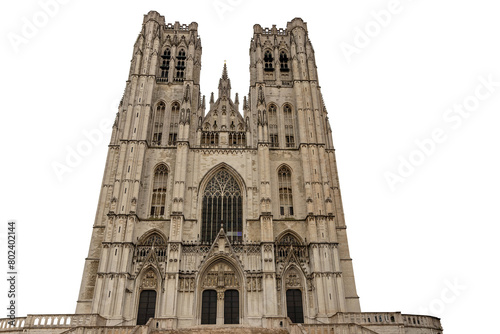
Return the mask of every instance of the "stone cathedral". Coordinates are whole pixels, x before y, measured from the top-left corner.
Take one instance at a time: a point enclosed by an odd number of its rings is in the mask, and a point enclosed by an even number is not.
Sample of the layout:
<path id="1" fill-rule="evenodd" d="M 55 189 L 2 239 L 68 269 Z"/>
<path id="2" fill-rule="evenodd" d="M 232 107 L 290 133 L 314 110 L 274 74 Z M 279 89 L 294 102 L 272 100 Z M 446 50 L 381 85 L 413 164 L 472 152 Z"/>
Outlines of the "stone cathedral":
<path id="1" fill-rule="evenodd" d="M 248 95 L 241 97 L 231 91 L 230 69 L 223 64 L 217 92 L 207 100 L 201 93 L 200 82 L 202 47 L 197 24 L 166 23 L 164 17 L 153 11 L 144 16 L 142 28 L 134 46 L 129 75 L 113 128 L 90 246 L 74 315 L 29 315 L 14 326 L 0 325 L 0 331 L 23 329 L 28 332 L 60 333 L 65 332 L 118 333 L 155 332 L 202 333 L 231 332 L 254 333 L 379 333 L 442 334 L 442 327 L 438 318 L 394 312 L 362 313 L 350 258 L 331 129 L 319 84 L 314 50 L 308 36 L 307 23 L 296 17 L 283 28 L 254 26 L 250 46 L 250 86 Z"/>

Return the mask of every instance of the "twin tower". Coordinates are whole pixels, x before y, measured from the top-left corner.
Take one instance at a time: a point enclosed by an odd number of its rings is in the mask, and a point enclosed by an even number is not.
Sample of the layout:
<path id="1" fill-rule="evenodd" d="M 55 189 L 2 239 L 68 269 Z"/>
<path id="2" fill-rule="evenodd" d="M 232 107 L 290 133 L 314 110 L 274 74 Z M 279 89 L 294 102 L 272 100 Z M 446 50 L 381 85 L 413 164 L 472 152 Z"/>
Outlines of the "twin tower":
<path id="1" fill-rule="evenodd" d="M 147 325 L 150 331 L 189 328 L 201 330 L 230 326 L 263 332 L 270 328 L 285 332 L 297 330 L 309 332 L 323 326 L 331 333 L 368 333 L 397 333 L 441 333 L 440 321 L 432 317 L 408 316 L 397 313 L 361 313 L 348 246 L 331 131 L 319 84 L 314 51 L 308 36 L 307 24 L 295 17 L 284 29 L 255 27 L 250 46 L 250 88 L 247 96 L 232 95 L 228 70 L 224 64 L 217 95 L 212 94 L 208 101 L 200 94 L 200 80 L 202 47 L 197 24 L 166 24 L 163 16 L 153 11 L 145 15 L 141 31 L 134 46 L 129 75 L 113 128 L 89 252 L 85 265 L 76 311 L 77 315 L 97 314 L 106 326 L 126 326 Z"/>

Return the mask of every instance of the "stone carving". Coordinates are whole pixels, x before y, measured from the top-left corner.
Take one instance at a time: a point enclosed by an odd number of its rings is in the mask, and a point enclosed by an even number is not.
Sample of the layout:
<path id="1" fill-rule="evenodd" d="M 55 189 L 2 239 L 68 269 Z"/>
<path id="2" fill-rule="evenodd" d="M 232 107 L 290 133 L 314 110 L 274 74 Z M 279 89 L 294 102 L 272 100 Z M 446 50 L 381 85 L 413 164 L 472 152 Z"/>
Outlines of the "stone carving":
<path id="1" fill-rule="evenodd" d="M 248 277 L 247 278 L 247 291 L 250 292 L 258 292 L 262 291 L 262 276 L 250 276 Z"/>
<path id="2" fill-rule="evenodd" d="M 179 280 L 179 291 L 184 292 L 194 292 L 194 277 L 180 277 Z"/>
<path id="3" fill-rule="evenodd" d="M 213 288 L 217 287 L 234 288 L 239 288 L 240 284 L 233 270 L 229 266 L 224 263 L 220 263 L 211 267 L 211 268 L 205 276 L 202 281 L 202 288 Z"/>
<path id="4" fill-rule="evenodd" d="M 157 287 L 157 279 L 155 274 L 153 270 L 149 270 L 145 275 L 142 281 L 142 286 L 140 286 L 144 289 L 151 288 L 153 288 L 153 289 Z"/>
<path id="5" fill-rule="evenodd" d="M 296 270 L 293 270 L 289 272 L 286 277 L 285 280 L 286 287 L 291 287 L 289 288 L 297 287 L 301 286 L 301 281 L 299 277 L 299 275 Z"/>

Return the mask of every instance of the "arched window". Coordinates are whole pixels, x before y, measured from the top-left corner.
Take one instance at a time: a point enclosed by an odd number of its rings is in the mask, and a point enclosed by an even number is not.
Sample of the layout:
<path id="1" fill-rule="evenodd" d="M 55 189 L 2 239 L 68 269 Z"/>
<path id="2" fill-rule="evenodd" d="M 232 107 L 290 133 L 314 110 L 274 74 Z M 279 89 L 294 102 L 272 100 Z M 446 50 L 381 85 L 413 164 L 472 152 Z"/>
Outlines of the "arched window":
<path id="1" fill-rule="evenodd" d="M 222 169 L 213 176 L 213 177 L 208 183 L 203 194 L 202 213 L 202 242 L 212 243 L 220 230 L 222 223 L 227 236 L 232 243 L 238 243 L 242 241 L 242 195 L 240 187 L 232 175 L 226 169 Z"/>
<path id="2" fill-rule="evenodd" d="M 153 125 L 152 137 L 151 144 L 153 146 L 161 146 L 162 137 L 163 129 L 163 125 L 165 114 L 165 104 L 164 102 L 160 102 L 157 106 L 154 114 Z"/>
<path id="3" fill-rule="evenodd" d="M 156 298 L 156 291 L 152 290 L 143 290 L 140 295 L 139 304 L 138 306 L 137 325 L 145 325 L 150 318 L 154 318 L 155 314 Z"/>
<path id="4" fill-rule="evenodd" d="M 135 252 L 135 262 L 142 262 L 146 261 L 150 252 L 154 249 L 156 254 L 158 262 L 165 262 L 167 255 L 167 251 L 166 253 L 167 248 L 165 239 L 157 233 L 153 233 L 145 240 L 138 245 L 137 246 Z"/>
<path id="5" fill-rule="evenodd" d="M 264 71 L 274 71 L 273 60 L 272 54 L 270 50 L 266 50 L 264 56 Z"/>
<path id="6" fill-rule="evenodd" d="M 219 140 L 219 136 L 218 132 L 204 131 L 202 132 L 201 141 L 201 145 L 204 146 L 218 146 Z"/>
<path id="7" fill-rule="evenodd" d="M 268 122 L 269 126 L 270 146 L 273 147 L 279 147 L 278 126 L 277 108 L 275 104 L 271 104 L 268 109 Z"/>
<path id="8" fill-rule="evenodd" d="M 280 71 L 284 72 L 288 72 L 289 70 L 288 61 L 288 57 L 285 51 L 281 51 L 280 54 Z"/>
<path id="9" fill-rule="evenodd" d="M 229 143 L 228 141 L 229 146 L 237 146 L 242 147 L 246 146 L 246 133 L 241 131 L 235 132 L 237 131 L 232 131 L 228 133 L 229 141 Z"/>
<path id="10" fill-rule="evenodd" d="M 303 244 L 291 233 L 287 233 L 279 239 L 276 243 L 275 250 L 275 257 L 277 262 L 284 261 L 287 259 L 290 253 L 293 253 L 300 262 L 308 262 L 308 252 L 307 247 Z"/>
<path id="11" fill-rule="evenodd" d="M 161 70 L 160 81 L 165 82 L 169 81 L 168 80 L 168 76 L 170 67 L 171 53 L 170 49 L 166 49 L 161 56 L 161 60 L 160 69 Z"/>
<path id="12" fill-rule="evenodd" d="M 184 81 L 185 63 L 186 58 L 186 54 L 184 49 L 179 50 L 177 57 L 176 72 L 175 82 L 176 81 Z"/>
<path id="13" fill-rule="evenodd" d="M 169 137 L 168 141 L 168 145 L 171 146 L 176 144 L 178 131 L 179 116 L 179 112 L 180 106 L 178 102 L 174 102 L 172 105 L 170 118 Z"/>
<path id="14" fill-rule="evenodd" d="M 165 216 L 165 209 L 167 189 L 168 175 L 168 168 L 164 165 L 159 165 L 155 170 L 153 184 L 151 206 L 150 215 L 154 218 L 159 218 Z"/>
<path id="15" fill-rule="evenodd" d="M 291 178 L 291 172 L 289 168 L 283 165 L 278 171 L 279 194 L 280 204 L 280 216 L 293 216 L 294 213 L 293 208 L 293 200 Z"/>
<path id="16" fill-rule="evenodd" d="M 303 310 L 302 295 L 302 291 L 299 289 L 287 289 L 286 293 L 287 315 L 293 323 L 304 323 Z"/>
<path id="17" fill-rule="evenodd" d="M 294 130 L 294 122 L 292 110 L 290 105 L 286 104 L 283 108 L 284 121 L 285 131 L 285 137 L 286 147 L 291 148 L 295 147 Z"/>

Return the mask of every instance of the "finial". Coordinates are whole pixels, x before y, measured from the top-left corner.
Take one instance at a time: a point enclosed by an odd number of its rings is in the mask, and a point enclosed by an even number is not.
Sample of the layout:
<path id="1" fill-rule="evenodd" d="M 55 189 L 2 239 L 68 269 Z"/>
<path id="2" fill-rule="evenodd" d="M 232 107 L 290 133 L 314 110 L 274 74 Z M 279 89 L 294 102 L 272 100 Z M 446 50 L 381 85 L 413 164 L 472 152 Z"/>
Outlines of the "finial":
<path id="1" fill-rule="evenodd" d="M 223 73 L 222 74 L 222 79 L 227 80 L 228 78 L 227 70 L 226 61 L 224 61 Z"/>

